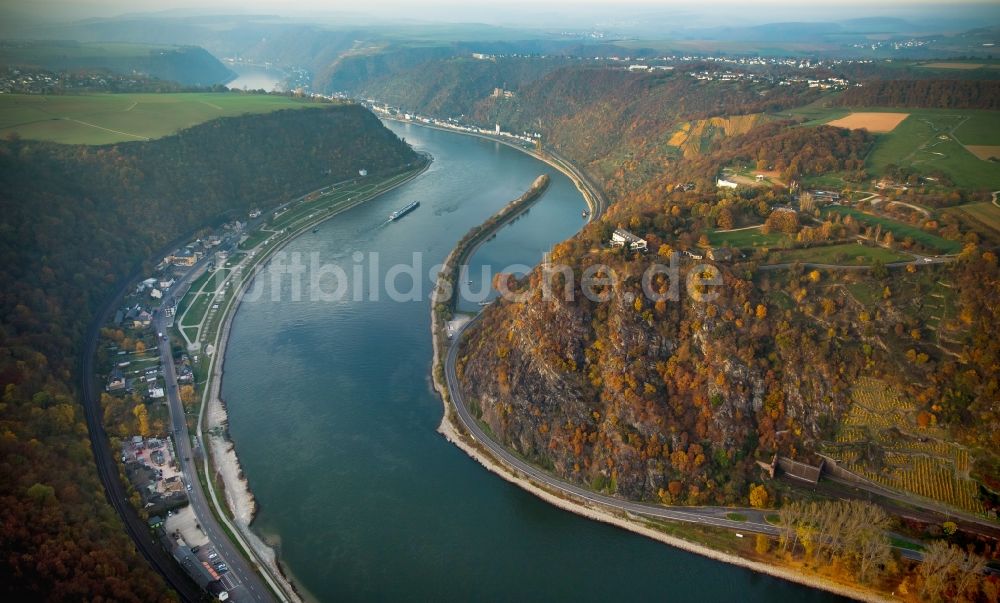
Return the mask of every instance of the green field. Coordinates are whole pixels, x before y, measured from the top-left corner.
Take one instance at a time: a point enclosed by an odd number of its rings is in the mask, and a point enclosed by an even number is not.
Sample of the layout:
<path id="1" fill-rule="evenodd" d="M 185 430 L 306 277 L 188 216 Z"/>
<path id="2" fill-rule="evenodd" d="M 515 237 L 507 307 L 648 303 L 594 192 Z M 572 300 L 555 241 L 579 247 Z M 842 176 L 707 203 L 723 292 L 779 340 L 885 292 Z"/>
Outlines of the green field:
<path id="1" fill-rule="evenodd" d="M 810 126 L 820 125 L 847 116 L 852 110 L 841 107 L 828 107 L 829 97 L 823 97 L 819 101 L 800 107 L 781 112 L 778 116 L 786 118 L 794 118 L 805 120 L 802 124 Z"/>
<path id="2" fill-rule="evenodd" d="M 158 138 L 215 118 L 250 113 L 264 113 L 281 109 L 316 106 L 312 102 L 283 96 L 234 93 L 173 93 L 169 94 L 97 94 L 54 96 L 28 95 L 0 95 L 0 137 L 16 132 L 21 138 L 43 140 L 69 144 L 102 144 Z"/>
<path id="3" fill-rule="evenodd" d="M 891 231 L 896 240 L 900 241 L 908 237 L 926 247 L 945 253 L 955 253 L 961 250 L 962 246 L 961 242 L 948 240 L 910 225 L 902 223 L 892 219 L 867 213 L 851 208 L 843 206 L 830 206 L 823 211 L 824 217 L 832 212 L 850 216 L 861 223 L 871 226 L 881 225 L 884 231 Z"/>
<path id="4" fill-rule="evenodd" d="M 44 64 L 54 60 L 77 59 L 84 58 L 111 59 L 145 57 L 158 52 L 176 50 L 178 46 L 157 44 L 143 44 L 120 42 L 81 43 L 73 41 L 43 41 L 4 45 L 0 50 L 0 62 L 5 64 L 32 65 Z"/>
<path id="5" fill-rule="evenodd" d="M 961 143 L 970 144 L 974 143 L 961 138 L 960 132 L 973 136 L 978 144 L 1000 144 L 1000 117 L 990 112 L 916 110 L 892 132 L 879 136 L 874 149 L 868 160 L 869 167 L 878 174 L 888 165 L 893 164 L 928 172 L 939 171 L 946 173 L 958 186 L 973 188 L 987 188 L 994 190 L 1000 187 L 1000 165 L 979 159 L 965 148 Z"/>
<path id="6" fill-rule="evenodd" d="M 965 145 L 1000 145 L 1000 112 L 988 111 L 990 112 L 970 112 L 966 114 L 968 119 L 955 130 L 954 135 Z"/>
<path id="7" fill-rule="evenodd" d="M 788 239 L 781 233 L 776 233 L 762 234 L 759 228 L 724 232 L 712 232 L 708 234 L 710 243 L 714 246 L 726 246 L 738 248 L 767 247 L 771 247 L 778 246 L 782 241 Z"/>
<path id="8" fill-rule="evenodd" d="M 998 207 L 991 202 L 980 202 L 955 207 L 950 210 L 958 213 L 961 219 L 973 226 L 975 230 L 989 234 L 995 237 L 1000 235 L 1000 207 Z"/>
<path id="9" fill-rule="evenodd" d="M 772 264 L 801 262 L 806 263 L 841 265 L 869 265 L 876 261 L 880 261 L 885 264 L 896 262 L 912 260 L 910 256 L 884 248 L 864 246 L 854 243 L 842 244 L 811 248 L 805 248 L 773 252 L 768 257 L 768 263 Z"/>
<path id="10" fill-rule="evenodd" d="M 830 98 L 824 97 L 814 103 L 775 114 L 780 117 L 802 119 L 805 126 L 816 126 L 844 117 L 853 111 L 876 112 L 906 112 L 911 115 L 891 132 L 878 135 L 875 145 L 867 160 L 868 169 L 872 174 L 881 175 L 889 164 L 929 172 L 940 171 L 946 174 L 960 187 L 995 190 L 1000 189 L 1000 164 L 979 159 L 962 145 L 1000 145 L 1000 112 L 993 111 L 918 109 L 868 107 L 848 108 L 827 106 Z M 812 177 L 809 181 L 811 185 L 820 186 L 825 184 Z M 844 185 L 828 178 L 827 186 Z"/>

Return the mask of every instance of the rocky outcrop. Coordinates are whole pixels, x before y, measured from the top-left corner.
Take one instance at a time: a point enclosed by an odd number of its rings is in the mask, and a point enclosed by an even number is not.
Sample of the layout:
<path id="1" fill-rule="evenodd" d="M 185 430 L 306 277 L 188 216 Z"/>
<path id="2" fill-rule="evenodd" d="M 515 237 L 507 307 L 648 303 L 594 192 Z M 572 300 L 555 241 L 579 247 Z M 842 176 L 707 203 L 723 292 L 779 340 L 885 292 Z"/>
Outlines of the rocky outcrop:
<path id="1" fill-rule="evenodd" d="M 542 269 L 537 270 L 520 286 L 527 299 L 494 303 L 468 335 L 457 367 L 470 408 L 501 442 L 563 478 L 628 497 L 682 504 L 732 503 L 745 495 L 746 484 L 757 476 L 756 458 L 769 459 L 775 453 L 806 457 L 826 418 L 838 415 L 845 406 L 846 379 L 834 369 L 833 355 L 837 350 L 812 331 L 757 312 L 757 304 L 767 307 L 759 288 L 726 270 L 721 295 L 709 304 L 684 294 L 677 302 L 652 304 L 641 295 L 636 276 L 652 261 L 646 256 L 622 259 L 618 252 L 589 250 L 625 276 L 603 303 L 577 298 L 572 302 L 541 299 Z M 685 265 L 682 278 L 693 268 Z"/>

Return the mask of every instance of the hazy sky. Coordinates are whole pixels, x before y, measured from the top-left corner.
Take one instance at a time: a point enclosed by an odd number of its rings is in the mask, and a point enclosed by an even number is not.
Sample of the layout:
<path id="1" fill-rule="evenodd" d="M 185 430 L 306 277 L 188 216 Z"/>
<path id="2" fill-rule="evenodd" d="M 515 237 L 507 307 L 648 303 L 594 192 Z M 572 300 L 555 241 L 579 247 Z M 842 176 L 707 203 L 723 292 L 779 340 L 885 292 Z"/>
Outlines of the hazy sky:
<path id="1" fill-rule="evenodd" d="M 291 2 L 275 0 L 210 0 L 203 2 L 183 0 L 0 0 L 3 7 L 21 12 L 65 11 L 96 16 L 109 16 L 126 13 L 178 10 L 203 12 L 219 9 L 229 12 L 287 14 L 340 11 L 357 12 L 390 11 L 418 15 L 423 11 L 433 9 L 435 13 L 443 9 L 459 13 L 474 12 L 487 12 L 502 7 L 506 10 L 542 11 L 552 8 L 569 9 L 583 5 L 617 12 L 628 6 L 640 8 L 687 10 L 710 6 L 727 6 L 740 7 L 745 11 L 756 6 L 769 8 L 784 7 L 793 13 L 808 7 L 834 8 L 840 6 L 864 7 L 871 11 L 885 10 L 895 12 L 909 8 L 925 8 L 929 6 L 982 5 L 996 4 L 996 0 L 966 0 L 956 3 L 943 2 L 939 0 L 845 0 L 810 2 L 783 0 L 749 0 L 741 3 L 731 0 L 629 0 L 622 2 L 611 0 L 542 0 L 535 2 L 520 0 L 490 0 L 486 2 L 474 0 L 432 0 L 428 2 L 409 0 L 349 0 L 298 0 Z"/>
<path id="2" fill-rule="evenodd" d="M 94 17 L 111 17 L 126 14 L 166 12 L 178 16 L 192 14 L 272 14 L 297 20 L 311 15 L 354 14 L 353 20 L 415 20 L 429 22 L 474 22 L 505 25 L 580 27 L 585 24 L 613 26 L 618 23 L 642 22 L 644 15 L 661 15 L 689 19 L 693 26 L 739 26 L 768 22 L 836 20 L 874 16 L 898 17 L 932 21 L 939 16 L 945 19 L 986 13 L 990 17 L 982 24 L 987 26 L 1000 11 L 1000 3 L 995 0 L 965 0 L 959 3 L 950 3 L 939 0 L 802 0 L 629 0 L 540 0 L 533 2 L 522 0 L 349 0 L 298 0 L 290 3 L 272 0 L 41 0 L 0 0 L 5 12 L 49 20 L 66 21 Z"/>

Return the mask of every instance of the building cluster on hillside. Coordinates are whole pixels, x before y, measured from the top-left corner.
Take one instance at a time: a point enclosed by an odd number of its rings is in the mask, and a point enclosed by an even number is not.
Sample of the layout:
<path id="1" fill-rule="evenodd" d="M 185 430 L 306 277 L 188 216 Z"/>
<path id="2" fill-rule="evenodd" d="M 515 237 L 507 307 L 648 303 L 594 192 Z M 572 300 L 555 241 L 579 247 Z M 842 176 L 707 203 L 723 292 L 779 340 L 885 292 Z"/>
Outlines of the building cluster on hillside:
<path id="1" fill-rule="evenodd" d="M 106 350 L 111 354 L 112 362 L 104 389 L 110 394 L 127 394 L 139 392 L 148 400 L 155 401 L 165 398 L 165 382 L 163 378 L 163 370 L 156 353 L 155 340 L 149 333 L 152 323 L 151 309 L 140 302 L 134 301 L 136 296 L 132 296 L 129 304 L 118 309 L 113 320 L 113 328 L 121 332 L 122 340 L 127 338 L 134 343 L 126 349 L 117 341 L 111 342 Z"/>
<path id="2" fill-rule="evenodd" d="M 536 145 L 541 138 L 541 133 L 525 131 L 519 134 L 505 131 L 497 124 L 492 128 L 485 128 L 478 126 L 464 124 L 455 119 L 440 119 L 407 112 L 372 99 L 365 99 L 363 104 L 377 114 L 391 118 L 425 124 L 447 129 L 510 140 L 526 145 Z"/>
<path id="3" fill-rule="evenodd" d="M 666 71 L 670 71 L 674 69 L 674 67 L 669 65 L 648 65 L 640 63 L 629 64 L 626 69 L 630 72 L 643 72 Z"/>
<path id="4" fill-rule="evenodd" d="M 809 78 L 798 76 L 767 76 L 747 71 L 735 71 L 731 70 L 715 71 L 707 70 L 693 71 L 689 72 L 690 77 L 704 81 L 747 81 L 753 83 L 767 82 L 767 83 L 785 86 L 798 85 L 806 85 L 811 88 L 818 88 L 824 90 L 841 90 L 851 86 L 851 82 L 846 79 L 837 77 L 815 78 Z"/>
<path id="5" fill-rule="evenodd" d="M 176 459 L 172 438 L 144 437 L 137 435 L 122 442 L 121 453 L 126 475 L 140 496 L 143 509 L 151 516 L 163 515 L 187 503 L 187 486 Z"/>
<path id="6" fill-rule="evenodd" d="M 679 55 L 673 54 L 654 57 L 609 56 L 605 57 L 597 56 L 589 57 L 589 60 L 598 61 L 623 62 L 635 65 L 647 65 L 651 69 L 658 67 L 675 66 L 687 63 L 705 63 L 747 68 L 778 67 L 802 70 L 815 70 L 848 64 L 865 64 L 872 63 L 872 59 L 838 59 L 834 58 L 818 59 L 795 57 L 771 57 L 744 55 L 722 56 L 706 54 L 685 54 Z"/>
<path id="7" fill-rule="evenodd" d="M 164 334 L 152 332 L 154 308 L 158 307 L 165 320 L 166 329 L 173 326 L 176 312 L 176 300 L 164 305 L 163 299 L 179 300 L 185 291 L 172 291 L 182 279 L 206 257 L 212 258 L 196 268 L 211 270 L 217 265 L 222 265 L 244 229 L 244 223 L 234 221 L 165 255 L 150 276 L 140 281 L 125 297 L 108 327 L 117 335 L 107 348 L 112 358 L 110 365 L 105 367 L 108 375 L 105 390 L 113 394 L 142 393 L 147 400 L 154 401 L 165 398 L 163 371 L 155 348 Z M 177 366 L 177 379 L 180 384 L 193 382 L 192 366 L 185 356 Z M 172 292 L 176 294 L 172 298 L 166 295 Z"/>
<path id="8" fill-rule="evenodd" d="M 876 50 L 885 49 L 899 50 L 925 47 L 937 41 L 938 40 L 925 38 L 919 39 L 914 38 L 905 40 L 890 40 L 868 41 L 851 44 L 851 48 Z"/>
<path id="9" fill-rule="evenodd" d="M 121 92 L 134 91 L 147 91 L 160 88 L 168 84 L 153 80 L 141 74 L 119 74 L 102 71 L 63 71 L 59 72 L 21 67 L 10 67 L 0 73 L 0 93 L 21 94 L 50 94 L 55 92 L 78 91 L 76 92 L 93 91 Z"/>
<path id="10" fill-rule="evenodd" d="M 165 255 L 156 267 L 156 272 L 178 278 L 204 257 L 214 254 L 216 261 L 211 262 L 210 269 L 214 268 L 216 263 L 228 257 L 229 253 L 236 244 L 246 228 L 246 224 L 238 220 L 234 220 L 225 224 L 217 231 L 195 240 Z M 255 211 L 259 217 L 259 210 L 255 210 L 250 213 L 252 220 Z M 158 297 L 153 292 L 152 297 Z"/>
<path id="11" fill-rule="evenodd" d="M 690 72 L 690 76 L 696 79 L 704 81 L 738 81 L 742 80 L 755 83 L 764 81 L 763 77 L 752 73 L 740 71 L 713 71 L 704 70 Z"/>

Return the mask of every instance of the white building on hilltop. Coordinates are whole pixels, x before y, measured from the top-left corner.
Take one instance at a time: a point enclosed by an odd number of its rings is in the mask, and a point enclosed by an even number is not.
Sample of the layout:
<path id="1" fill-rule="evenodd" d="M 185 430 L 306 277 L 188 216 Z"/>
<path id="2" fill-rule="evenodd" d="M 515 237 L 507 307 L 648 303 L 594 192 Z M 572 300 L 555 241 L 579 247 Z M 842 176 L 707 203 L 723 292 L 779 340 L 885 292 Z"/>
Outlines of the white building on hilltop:
<path id="1" fill-rule="evenodd" d="M 613 231 L 610 243 L 611 247 L 625 247 L 627 244 L 630 250 L 647 250 L 647 241 L 624 229 L 618 228 Z"/>

